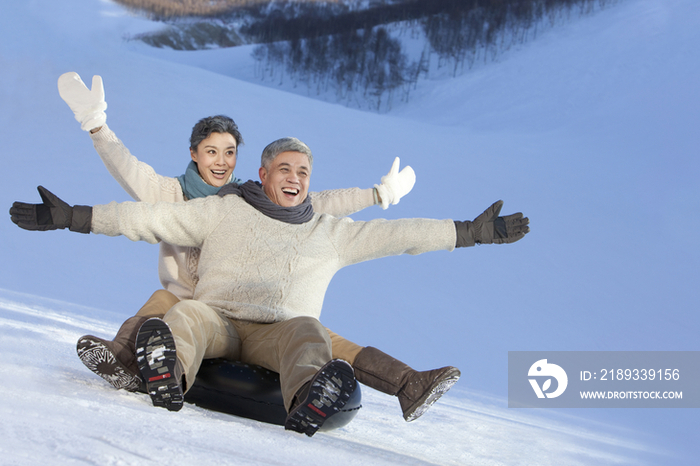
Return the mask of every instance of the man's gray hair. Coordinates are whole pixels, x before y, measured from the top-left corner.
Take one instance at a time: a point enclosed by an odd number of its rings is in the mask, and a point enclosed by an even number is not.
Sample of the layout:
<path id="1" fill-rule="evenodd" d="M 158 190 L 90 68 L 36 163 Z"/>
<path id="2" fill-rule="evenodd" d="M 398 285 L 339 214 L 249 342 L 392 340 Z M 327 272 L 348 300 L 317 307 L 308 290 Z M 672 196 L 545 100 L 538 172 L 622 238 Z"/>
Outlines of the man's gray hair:
<path id="1" fill-rule="evenodd" d="M 296 152 L 304 154 L 308 157 L 309 163 L 309 169 L 311 169 L 313 164 L 313 157 L 310 148 L 304 143 L 297 138 L 287 137 L 272 142 L 263 150 L 261 158 L 261 166 L 267 169 L 274 159 L 280 154 L 284 152 Z"/>

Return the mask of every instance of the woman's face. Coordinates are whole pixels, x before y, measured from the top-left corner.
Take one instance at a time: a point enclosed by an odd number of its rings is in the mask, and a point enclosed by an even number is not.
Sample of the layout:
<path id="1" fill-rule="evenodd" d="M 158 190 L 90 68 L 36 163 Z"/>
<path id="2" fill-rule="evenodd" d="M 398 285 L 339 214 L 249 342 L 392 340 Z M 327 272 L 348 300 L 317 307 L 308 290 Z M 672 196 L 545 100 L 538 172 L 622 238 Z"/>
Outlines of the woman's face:
<path id="1" fill-rule="evenodd" d="M 208 184 L 215 187 L 220 187 L 227 183 L 233 172 L 236 164 L 237 152 L 236 140 L 231 134 L 214 132 L 208 137 L 199 143 L 196 151 L 191 150 L 191 158 L 197 165 L 199 173 L 203 180 Z"/>

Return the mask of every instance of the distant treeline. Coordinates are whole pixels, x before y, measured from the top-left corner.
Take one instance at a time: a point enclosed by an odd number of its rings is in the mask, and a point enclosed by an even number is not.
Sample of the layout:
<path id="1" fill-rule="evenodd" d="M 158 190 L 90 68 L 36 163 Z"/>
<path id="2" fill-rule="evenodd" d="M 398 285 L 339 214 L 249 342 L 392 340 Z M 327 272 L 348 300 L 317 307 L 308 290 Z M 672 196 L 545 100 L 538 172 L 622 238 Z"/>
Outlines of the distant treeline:
<path id="1" fill-rule="evenodd" d="M 137 37 L 153 46 L 187 50 L 214 47 L 228 47 L 244 44 L 260 44 L 254 51 L 259 77 L 264 80 L 291 81 L 304 85 L 317 94 L 333 93 L 338 101 L 388 109 L 396 96 L 406 100 L 417 81 L 436 68 L 447 69 L 454 75 L 478 61 L 493 59 L 501 52 L 535 37 L 542 25 L 553 24 L 572 15 L 591 12 L 619 0 L 375 0 L 359 8 L 360 2 L 229 0 L 116 0 L 122 3 L 188 5 L 190 12 L 196 6 L 222 9 L 207 20 L 171 21 L 167 30 Z M 426 47 L 420 56 L 409 58 L 397 37 L 425 37 Z"/>
<path id="2" fill-rule="evenodd" d="M 312 2 L 295 4 L 294 8 L 277 9 L 270 14 L 266 11 L 253 22 L 242 30 L 257 42 L 269 42 L 326 35 L 371 28 L 375 26 L 407 21 L 421 20 L 438 16 L 453 18 L 461 18 L 465 16 L 474 16 L 477 21 L 482 21 L 481 25 L 486 24 L 497 30 L 510 21 L 541 17 L 552 11 L 575 7 L 584 9 L 595 4 L 604 3 L 608 0 L 403 0 L 395 2 L 378 5 L 364 9 L 341 12 L 327 4 Z"/>
<path id="3" fill-rule="evenodd" d="M 285 78 L 294 80 L 295 84 L 302 83 L 317 94 L 334 93 L 338 102 L 355 102 L 358 107 L 369 105 L 378 110 L 390 107 L 395 92 L 408 82 L 417 79 L 418 73 L 417 65 L 409 63 L 398 41 L 390 37 L 384 28 L 379 27 L 362 31 L 349 31 L 345 33 L 279 42 L 262 45 L 255 49 L 253 55 L 258 63 L 258 73 L 262 80 L 279 80 L 281 84 Z M 406 98 L 408 89 L 404 89 Z"/>
<path id="4" fill-rule="evenodd" d="M 379 110 L 389 109 L 396 98 L 406 101 L 418 80 L 434 68 L 448 67 L 453 76 L 479 60 L 494 59 L 499 53 L 534 37 L 539 25 L 575 13 L 586 13 L 616 0 L 411 0 L 404 2 L 328 17 L 322 8 L 305 5 L 305 14 L 288 19 L 278 15 L 253 23 L 240 30 L 248 37 L 253 37 L 260 45 L 253 51 L 262 80 L 292 80 L 319 94 L 333 92 L 337 101 L 357 106 L 369 106 Z M 427 47 L 419 57 L 409 59 L 396 36 L 415 36 L 421 34 L 426 38 Z"/>

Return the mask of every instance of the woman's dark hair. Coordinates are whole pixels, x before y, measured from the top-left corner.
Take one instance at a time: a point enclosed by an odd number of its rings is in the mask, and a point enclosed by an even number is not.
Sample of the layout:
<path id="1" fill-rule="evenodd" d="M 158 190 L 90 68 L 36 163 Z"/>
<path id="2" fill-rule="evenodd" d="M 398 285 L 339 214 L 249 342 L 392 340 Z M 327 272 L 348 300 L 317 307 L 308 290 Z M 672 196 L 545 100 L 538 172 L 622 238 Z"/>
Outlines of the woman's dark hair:
<path id="1" fill-rule="evenodd" d="M 232 135 L 236 141 L 237 147 L 243 145 L 243 138 L 234 120 L 224 115 L 218 115 L 203 118 L 196 123 L 192 130 L 190 141 L 190 149 L 196 151 L 199 144 L 213 133 L 228 133 Z"/>

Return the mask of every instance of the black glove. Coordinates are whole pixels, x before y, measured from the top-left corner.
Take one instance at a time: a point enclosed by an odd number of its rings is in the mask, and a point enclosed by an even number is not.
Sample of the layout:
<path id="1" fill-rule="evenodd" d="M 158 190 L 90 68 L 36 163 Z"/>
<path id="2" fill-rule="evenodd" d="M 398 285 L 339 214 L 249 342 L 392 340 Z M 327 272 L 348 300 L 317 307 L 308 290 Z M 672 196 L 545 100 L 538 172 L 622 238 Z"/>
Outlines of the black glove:
<path id="1" fill-rule="evenodd" d="M 510 243 L 517 241 L 529 232 L 529 219 L 520 213 L 513 214 L 503 217 L 498 217 L 504 201 L 497 201 L 473 221 L 454 221 L 457 234 L 456 247 L 469 247 L 475 244 Z"/>
<path id="2" fill-rule="evenodd" d="M 43 202 L 42 204 L 31 204 L 15 202 L 10 210 L 11 220 L 21 228 L 28 230 L 37 230 L 42 231 L 68 228 L 72 231 L 82 233 L 90 233 L 92 214 L 92 207 L 86 206 L 70 206 L 45 188 L 39 185 L 38 190 Z"/>

